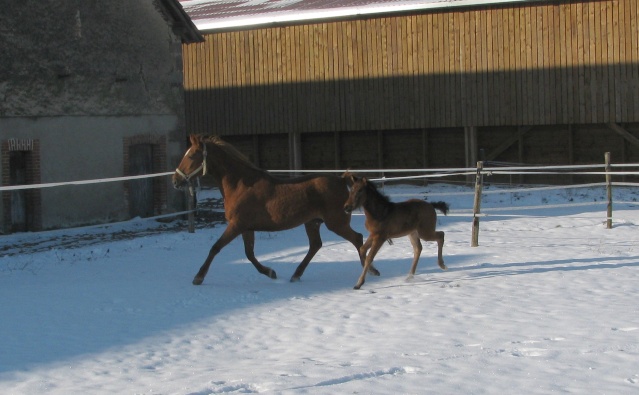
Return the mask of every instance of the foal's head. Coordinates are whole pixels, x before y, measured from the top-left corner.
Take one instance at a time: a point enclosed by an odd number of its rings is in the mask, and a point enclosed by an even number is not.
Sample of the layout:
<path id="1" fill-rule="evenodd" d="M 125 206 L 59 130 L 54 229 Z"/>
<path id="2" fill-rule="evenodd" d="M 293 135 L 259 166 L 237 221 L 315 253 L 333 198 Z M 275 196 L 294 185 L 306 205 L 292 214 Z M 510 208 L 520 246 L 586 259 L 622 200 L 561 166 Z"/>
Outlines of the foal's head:
<path id="1" fill-rule="evenodd" d="M 173 184 L 176 189 L 189 185 L 191 178 L 201 173 L 204 175 L 206 174 L 206 155 L 207 157 L 206 145 L 200 136 L 192 135 L 190 137 L 191 146 L 186 152 L 182 160 L 178 166 L 172 178 Z"/>
<path id="2" fill-rule="evenodd" d="M 344 205 L 344 211 L 349 214 L 354 210 L 362 206 L 366 199 L 366 189 L 368 186 L 368 181 L 365 177 L 359 178 L 347 172 L 343 176 L 347 181 L 350 185 L 350 191 L 349 196 L 347 200 Z"/>

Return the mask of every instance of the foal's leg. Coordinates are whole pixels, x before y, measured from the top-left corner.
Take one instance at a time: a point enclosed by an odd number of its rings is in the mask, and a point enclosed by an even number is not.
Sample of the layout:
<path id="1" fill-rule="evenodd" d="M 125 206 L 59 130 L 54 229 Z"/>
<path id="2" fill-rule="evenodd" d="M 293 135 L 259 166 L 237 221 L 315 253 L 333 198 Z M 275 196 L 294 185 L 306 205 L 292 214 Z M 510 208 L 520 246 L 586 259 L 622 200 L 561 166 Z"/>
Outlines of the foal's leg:
<path id="1" fill-rule="evenodd" d="M 299 281 L 305 270 L 308 265 L 317 252 L 322 246 L 322 242 L 320 232 L 321 220 L 313 220 L 304 224 L 309 241 L 309 249 L 306 255 L 300 264 L 297 268 L 290 280 L 291 282 L 295 282 Z"/>
<path id="2" fill-rule="evenodd" d="M 327 227 L 332 231 L 353 244 L 357 249 L 362 267 L 365 265 L 366 252 L 370 246 L 364 248 L 363 239 L 363 235 L 353 230 L 348 223 L 339 227 L 329 226 L 329 223 L 327 221 Z M 371 264 L 369 268 L 370 273 L 375 276 L 380 276 L 380 272 Z"/>
<path id="3" fill-rule="evenodd" d="M 442 231 L 438 231 L 434 233 L 436 234 L 436 239 L 438 246 L 438 263 L 440 267 L 442 270 L 446 270 L 447 268 L 444 262 L 442 255 L 443 246 L 445 237 L 445 233 Z"/>
<path id="4" fill-rule="evenodd" d="M 383 244 L 385 240 L 377 236 L 370 235 L 365 244 L 365 245 L 369 244 L 369 240 L 373 239 L 372 240 L 371 246 L 365 259 L 365 264 L 362 272 L 354 288 L 354 289 L 359 290 L 364 283 L 367 271 L 369 271 L 372 266 L 372 262 L 375 256 Z"/>
<path id="5" fill-rule="evenodd" d="M 212 261 L 222 248 L 228 244 L 234 239 L 241 233 L 239 229 L 235 226 L 229 224 L 223 233 L 220 237 L 214 244 L 211 248 L 207 257 L 204 263 L 199 270 L 192 282 L 195 285 L 201 285 L 208 271 Z"/>
<path id="6" fill-rule="evenodd" d="M 245 252 L 246 256 L 258 271 L 258 272 L 267 276 L 273 279 L 277 278 L 275 271 L 268 267 L 262 265 L 256 258 L 254 254 L 255 235 L 255 231 L 247 231 L 242 233 L 242 237 L 244 242 Z"/>
<path id="7" fill-rule="evenodd" d="M 446 270 L 447 268 L 444 262 L 442 254 L 443 247 L 445 236 L 445 232 L 441 231 L 424 232 L 420 230 L 419 235 L 420 238 L 425 241 L 436 241 L 438 246 L 438 265 L 442 270 Z"/>
<path id="8" fill-rule="evenodd" d="M 413 247 L 414 258 L 413 259 L 408 278 L 412 278 L 414 276 L 420 255 L 422 251 L 422 245 L 417 230 L 409 235 L 409 239 Z"/>

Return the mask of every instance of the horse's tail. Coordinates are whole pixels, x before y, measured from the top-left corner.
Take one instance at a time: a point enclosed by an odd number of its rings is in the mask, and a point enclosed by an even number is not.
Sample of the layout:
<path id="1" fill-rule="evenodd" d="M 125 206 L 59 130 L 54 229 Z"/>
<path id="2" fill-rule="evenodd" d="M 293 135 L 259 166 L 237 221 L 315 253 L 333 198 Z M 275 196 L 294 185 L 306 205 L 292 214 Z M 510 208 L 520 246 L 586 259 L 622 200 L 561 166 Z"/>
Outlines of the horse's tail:
<path id="1" fill-rule="evenodd" d="M 439 202 L 430 202 L 431 205 L 436 209 L 440 211 L 446 216 L 449 210 L 449 204 L 445 202 L 441 201 L 437 201 Z"/>

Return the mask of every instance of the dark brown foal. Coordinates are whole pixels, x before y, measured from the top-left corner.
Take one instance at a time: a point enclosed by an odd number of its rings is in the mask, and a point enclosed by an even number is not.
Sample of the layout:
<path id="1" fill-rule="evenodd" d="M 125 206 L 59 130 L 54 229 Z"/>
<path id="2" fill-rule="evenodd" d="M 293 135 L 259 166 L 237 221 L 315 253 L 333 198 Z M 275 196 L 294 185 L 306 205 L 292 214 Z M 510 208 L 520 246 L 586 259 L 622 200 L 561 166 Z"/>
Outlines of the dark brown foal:
<path id="1" fill-rule="evenodd" d="M 361 254 L 365 256 L 365 264 L 358 281 L 354 288 L 359 289 L 364 284 L 367 271 L 384 242 L 393 238 L 408 236 L 413 247 L 414 255 L 409 276 L 414 276 L 422 248 L 421 240 L 427 241 L 436 241 L 438 245 L 438 263 L 441 269 L 446 270 L 442 255 L 445 233 L 441 231 L 436 231 L 437 214 L 435 208 L 446 215 L 450 206 L 444 202 L 436 202 L 430 203 L 422 200 L 414 199 L 398 203 L 394 203 L 377 190 L 375 186 L 365 178 L 358 178 L 349 173 L 345 173 L 343 177 L 349 179 L 352 184 L 349 197 L 344 206 L 344 210 L 349 214 L 356 208 L 363 207 L 366 216 L 365 225 L 370 235 L 360 249 Z"/>

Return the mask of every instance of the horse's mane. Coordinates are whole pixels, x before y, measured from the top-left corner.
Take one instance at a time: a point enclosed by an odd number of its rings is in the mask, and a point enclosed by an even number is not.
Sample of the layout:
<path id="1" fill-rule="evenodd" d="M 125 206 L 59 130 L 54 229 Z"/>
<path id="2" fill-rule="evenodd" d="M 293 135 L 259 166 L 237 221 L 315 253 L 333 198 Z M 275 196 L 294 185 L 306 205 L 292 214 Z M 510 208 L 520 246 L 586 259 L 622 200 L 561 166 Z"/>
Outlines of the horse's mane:
<path id="1" fill-rule="evenodd" d="M 210 136 L 202 138 L 202 143 L 210 143 L 215 145 L 231 157 L 242 163 L 248 167 L 256 170 L 265 171 L 255 165 L 249 160 L 247 156 L 242 153 L 233 146 L 220 138 L 219 136 Z"/>
<path id="2" fill-rule="evenodd" d="M 374 183 L 370 182 L 370 180 L 369 180 L 366 187 L 370 189 L 380 200 L 382 200 L 385 205 L 387 205 L 391 203 L 390 198 L 383 193 L 378 190 Z"/>

